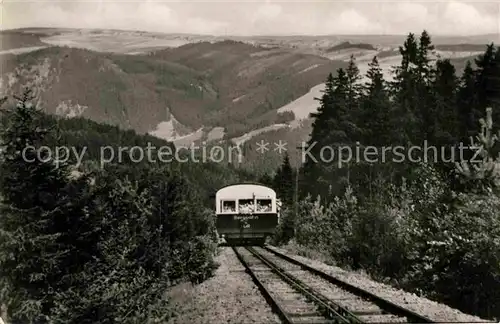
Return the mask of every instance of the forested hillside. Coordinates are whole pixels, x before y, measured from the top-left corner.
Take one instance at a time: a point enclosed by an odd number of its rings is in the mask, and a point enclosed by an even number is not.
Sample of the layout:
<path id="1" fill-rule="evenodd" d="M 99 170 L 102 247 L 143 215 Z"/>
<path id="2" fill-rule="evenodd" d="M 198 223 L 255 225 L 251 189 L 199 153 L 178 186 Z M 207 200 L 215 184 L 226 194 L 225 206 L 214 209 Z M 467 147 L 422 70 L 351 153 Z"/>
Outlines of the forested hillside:
<path id="1" fill-rule="evenodd" d="M 114 53 L 104 53 L 83 49 L 54 46 L 18 55 L 2 55 L 1 93 L 9 95 L 19 92 L 21 87 L 29 82 L 40 94 L 40 105 L 46 112 L 63 116 L 79 116 L 135 130 L 141 133 L 153 132 L 160 123 L 175 119 L 181 126 L 175 130 L 182 135 L 185 130 L 194 131 L 201 128 L 224 127 L 227 138 L 239 136 L 249 131 L 279 122 L 293 120 L 293 115 L 277 114 L 277 109 L 306 93 L 324 78 L 325 71 L 344 66 L 345 62 L 330 60 L 314 55 L 298 54 L 285 49 L 270 49 L 234 41 L 208 42 L 189 44 L 175 48 L 138 55 L 130 55 Z"/>
<path id="2" fill-rule="evenodd" d="M 133 31 L 39 28 L 28 28 L 0 32 L 2 55 L 2 73 L 0 95 L 17 93 L 28 81 L 40 95 L 39 107 L 52 114 L 70 117 L 80 116 L 134 130 L 141 134 L 148 133 L 175 142 L 178 146 L 206 142 L 216 142 L 221 139 L 238 141 L 244 136 L 248 141 L 244 144 L 245 158 L 241 166 L 253 173 L 265 173 L 276 168 L 283 156 L 271 151 L 264 156 L 255 152 L 255 144 L 261 140 L 269 142 L 287 141 L 292 165 L 297 164 L 300 156 L 293 143 L 305 142 L 312 130 L 311 119 L 301 119 L 315 108 L 315 92 L 330 72 L 335 72 L 337 68 L 347 66 L 349 59 L 353 54 L 364 78 L 370 57 L 377 55 L 384 76 L 400 58 L 397 46 L 403 36 L 340 36 L 222 37 L 166 34 Z M 462 74 L 466 61 L 478 55 L 485 47 L 485 37 L 436 37 L 436 50 L 431 56 L 449 57 L 458 77 Z"/>
<path id="3" fill-rule="evenodd" d="M 433 48 L 430 36 L 425 31 L 418 37 L 411 33 L 400 48 L 402 61 L 395 71 L 395 82 L 385 82 L 375 57 L 369 72 L 370 81 L 364 87 L 354 83 L 359 77 L 355 63 L 330 75 L 316 115 L 309 144 L 310 152 L 300 170 L 299 193 L 300 199 L 297 206 L 290 202 L 275 242 L 288 242 L 288 247 L 343 266 L 366 271 L 376 278 L 429 297 L 470 313 L 491 318 L 500 318 L 500 243 L 499 192 L 500 176 L 497 144 L 500 116 L 500 49 L 491 44 L 475 63 L 475 69 L 469 61 L 459 79 L 453 65 L 447 59 L 431 63 L 428 54 Z M 279 189 L 293 187 L 293 172 L 285 162 L 274 182 Z M 293 191 L 281 189 L 281 196 L 293 197 Z M 426 161 L 425 147 L 436 147 L 428 150 Z M 400 145 L 399 155 L 394 148 Z M 460 142 L 464 147 L 460 156 Z M 421 149 L 410 152 L 411 147 Z"/>
<path id="4" fill-rule="evenodd" d="M 182 280 L 197 282 L 210 276 L 216 266 L 212 259 L 215 252 L 215 229 L 210 195 L 218 188 L 226 184 L 253 179 L 250 175 L 237 171 L 230 166 L 211 163 L 186 163 L 139 160 L 133 155 L 129 155 L 133 146 L 144 148 L 150 146 L 175 149 L 171 143 L 152 137 L 83 119 L 62 119 L 40 113 L 28 91 L 18 99 L 17 107 L 3 107 L 2 114 L 1 142 L 3 146 L 1 163 L 0 272 L 2 292 L 0 299 L 7 307 L 10 323 L 147 323 L 171 316 L 172 312 L 163 296 L 168 287 Z M 120 161 L 117 157 L 102 165 L 102 147 L 112 148 L 116 155 L 120 148 L 128 147 Z M 74 155 L 65 163 L 65 156 L 56 157 L 56 146 L 69 148 L 83 158 L 79 159 Z M 30 145 L 35 148 L 25 151 Z M 50 148 L 50 154 L 43 146 Z"/>

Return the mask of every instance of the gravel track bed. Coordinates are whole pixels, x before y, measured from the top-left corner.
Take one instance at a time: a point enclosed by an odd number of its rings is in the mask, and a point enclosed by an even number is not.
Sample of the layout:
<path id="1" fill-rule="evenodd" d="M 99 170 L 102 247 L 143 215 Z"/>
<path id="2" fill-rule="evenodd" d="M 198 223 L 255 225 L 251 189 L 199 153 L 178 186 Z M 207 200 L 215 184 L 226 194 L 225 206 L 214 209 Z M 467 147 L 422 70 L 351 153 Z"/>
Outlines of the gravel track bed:
<path id="1" fill-rule="evenodd" d="M 374 281 L 365 275 L 346 271 L 338 267 L 327 265 L 322 262 L 305 258 L 294 254 L 287 250 L 275 247 L 270 247 L 270 249 L 280 252 L 300 262 L 331 275 L 352 285 L 370 292 L 376 295 L 384 298 L 400 306 L 427 317 L 433 321 L 445 323 L 455 323 L 459 322 L 464 323 L 495 323 L 478 317 L 466 314 L 458 310 L 452 308 L 444 304 L 438 303 L 405 291 L 380 283 Z"/>
<path id="2" fill-rule="evenodd" d="M 271 271 L 269 267 L 265 265 L 257 258 L 248 251 L 240 247 L 239 252 L 250 267 L 254 270 L 259 269 L 261 271 L 255 272 L 256 277 L 260 280 L 272 296 L 286 312 L 295 315 L 311 313 L 315 313 L 317 310 L 317 306 L 310 302 L 302 295 L 287 283 L 282 280 L 279 276 Z M 312 318 L 308 316 L 307 319 L 311 320 Z"/>
<path id="3" fill-rule="evenodd" d="M 216 260 L 220 265 L 213 277 L 198 285 L 184 284 L 175 287 L 168 292 L 172 305 L 176 311 L 177 316 L 171 319 L 166 323 L 187 324 L 240 323 L 281 323 L 279 317 L 274 314 L 266 301 L 248 274 L 244 272 L 244 268 L 230 247 L 222 247 Z"/>
<path id="4" fill-rule="evenodd" d="M 371 302 L 363 299 L 355 295 L 320 277 L 305 270 L 301 271 L 296 271 L 291 274 L 304 283 L 314 289 L 322 295 L 353 313 L 361 311 L 382 311 L 379 307 Z M 406 318 L 388 314 L 386 315 L 368 315 L 360 316 L 361 319 L 367 322 L 406 323 Z M 272 253 L 260 248 L 255 248 L 256 251 L 266 257 L 272 262 L 280 267 L 286 269 L 290 263 L 290 262 L 280 258 Z"/>

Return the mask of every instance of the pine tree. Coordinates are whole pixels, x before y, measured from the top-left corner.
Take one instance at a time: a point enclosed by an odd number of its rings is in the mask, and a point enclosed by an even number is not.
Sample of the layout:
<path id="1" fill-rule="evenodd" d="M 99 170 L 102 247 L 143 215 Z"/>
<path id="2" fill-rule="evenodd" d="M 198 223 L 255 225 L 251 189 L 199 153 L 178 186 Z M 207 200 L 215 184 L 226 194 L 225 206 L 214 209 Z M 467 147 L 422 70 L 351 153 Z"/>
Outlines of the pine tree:
<path id="1" fill-rule="evenodd" d="M 495 73 L 498 73 L 497 66 L 495 49 L 494 44 L 489 44 L 486 49 L 484 54 L 478 57 L 475 61 L 477 67 L 476 74 L 476 89 L 478 104 L 478 108 L 482 110 L 491 105 L 492 102 L 498 94 L 498 82 Z"/>
<path id="2" fill-rule="evenodd" d="M 319 101 L 319 106 L 316 113 L 311 113 L 310 117 L 314 119 L 312 126 L 311 136 L 306 144 L 307 147 L 311 147 L 310 153 L 315 158 L 310 158 L 307 154 L 302 169 L 300 179 L 300 188 L 301 196 L 309 194 L 318 195 L 322 190 L 315 185 L 316 180 L 321 176 L 321 165 L 314 160 L 320 160 L 320 150 L 322 146 L 327 144 L 329 135 L 331 130 L 328 123 L 335 115 L 333 100 L 334 100 L 335 80 L 332 73 L 329 73 L 325 85 L 322 98 L 314 98 Z"/>
<path id="3" fill-rule="evenodd" d="M 350 135 L 351 141 L 354 142 L 361 140 L 362 130 L 359 126 L 359 124 L 361 117 L 361 100 L 363 92 L 363 86 L 360 82 L 362 79 L 359 68 L 357 67 L 354 55 L 351 55 L 348 65 L 346 69 L 347 83 L 347 109 L 351 118 L 351 125 L 352 129 L 349 131 Z"/>
<path id="4" fill-rule="evenodd" d="M 427 140 L 432 140 L 435 132 L 436 132 L 433 126 L 435 123 L 434 109 L 435 111 L 434 102 L 435 98 L 433 97 L 432 88 L 435 73 L 435 69 L 431 65 L 431 60 L 429 56 L 434 48 L 429 35 L 425 30 L 421 34 L 419 41 L 417 55 L 415 75 L 416 99 L 415 103 L 416 105 L 415 114 L 418 121 L 417 123 L 422 131 L 420 141 Z"/>
<path id="5" fill-rule="evenodd" d="M 456 77 L 455 68 L 448 59 L 437 61 L 436 78 L 433 85 L 435 105 L 429 110 L 433 117 L 430 121 L 429 130 L 429 141 L 436 144 L 443 145 L 449 145 L 453 144 L 457 141 L 458 127 L 458 113 L 456 105 L 456 91 L 458 82 Z"/>
<path id="6" fill-rule="evenodd" d="M 459 114 L 459 129 L 460 139 L 463 141 L 467 141 L 469 137 L 477 133 L 478 129 L 480 114 L 477 108 L 477 95 L 475 91 L 476 87 L 475 83 L 476 77 L 470 61 L 467 61 L 464 71 L 460 80 L 457 95 L 457 103 Z"/>
<path id="7" fill-rule="evenodd" d="M 366 96 L 363 99 L 363 110 L 362 123 L 364 130 L 364 134 L 362 143 L 365 145 L 382 146 L 392 144 L 393 136 L 393 128 L 391 110 L 391 105 L 388 94 L 386 89 L 382 71 L 380 67 L 376 55 L 370 64 L 367 74 L 368 81 L 365 85 Z"/>
<path id="8" fill-rule="evenodd" d="M 434 48 L 432 44 L 431 38 L 427 31 L 424 30 L 420 35 L 416 61 L 417 67 L 417 74 L 419 79 L 420 77 L 420 82 L 430 87 L 431 80 L 433 79 L 433 69 L 431 65 L 432 61 L 429 56 L 433 52 Z"/>
<path id="9" fill-rule="evenodd" d="M 322 149 L 327 146 L 332 148 L 334 152 L 338 152 L 340 146 L 354 144 L 360 133 L 355 121 L 356 107 L 358 104 L 359 92 L 353 92 L 358 86 L 355 87 L 349 82 L 358 78 L 355 66 L 351 63 L 350 75 L 342 68 L 338 69 L 335 77 L 329 76 L 325 93 L 320 101 L 321 105 L 318 113 L 311 116 L 316 119 L 313 124 L 313 128 L 308 145 L 313 146 L 310 152 L 318 162 L 308 158 L 304 164 L 303 181 L 307 183 L 301 185 L 302 190 L 316 196 L 320 194 L 324 197 L 332 196 L 337 190 L 339 185 L 343 186 L 338 177 L 342 178 L 342 174 L 346 174 L 346 168 L 340 170 L 337 163 L 339 158 L 338 154 L 332 153 L 335 155 L 330 157 L 331 151 L 323 151 L 323 155 L 320 155 Z M 324 164 L 322 160 L 330 160 Z"/>
<path id="10" fill-rule="evenodd" d="M 403 45 L 404 46 L 399 46 L 399 51 L 402 56 L 401 69 L 402 71 L 406 71 L 410 70 L 414 66 L 418 59 L 418 44 L 413 33 L 409 33 Z"/>
<path id="11" fill-rule="evenodd" d="M 490 98 L 489 105 L 493 110 L 493 117 L 496 120 L 500 120 L 500 47 L 497 47 L 495 55 L 494 62 L 493 72 L 491 77 Z"/>
<path id="12" fill-rule="evenodd" d="M 0 220 L 1 237 L 0 242 L 0 273 L 5 289 L 0 299 L 7 302 L 11 319 L 25 322 L 44 321 L 54 304 L 54 294 L 68 287 L 72 271 L 88 258 L 85 248 L 86 244 L 80 241 L 77 233 L 85 231 L 85 227 L 81 220 L 81 209 L 85 202 L 86 179 L 83 178 L 73 183 L 68 180 L 68 170 L 66 165 L 59 163 L 39 149 L 50 130 L 43 125 L 43 114 L 31 103 L 34 98 L 28 89 L 18 99 L 17 107 L 4 111 L 0 133 L 2 148 L 0 184 L 0 195 L 2 199 L 2 216 Z M 24 150 L 29 146 L 33 146 L 40 153 L 38 157 L 35 150 Z M 80 256 L 74 251 L 81 247 Z"/>
<path id="13" fill-rule="evenodd" d="M 310 118 L 314 119 L 313 126 L 312 124 L 313 130 L 309 143 L 310 144 L 316 140 L 325 136 L 328 134 L 327 121 L 332 118 L 333 118 L 334 114 L 332 103 L 333 101 L 335 84 L 335 80 L 332 74 L 333 73 L 329 73 L 325 85 L 325 89 L 321 92 L 323 92 L 322 98 L 315 98 L 315 100 L 319 101 L 320 105 L 316 112 L 310 114 Z"/>
<path id="14" fill-rule="evenodd" d="M 496 135 L 493 129 L 493 125 L 492 110 L 489 106 L 486 110 L 486 117 L 480 119 L 481 130 L 473 144 L 479 149 L 479 160 L 475 160 L 469 163 L 465 161 L 456 162 L 457 171 L 464 183 L 466 189 L 482 193 L 494 190 L 497 194 L 500 187 L 500 160 L 494 150 L 495 145 L 500 136 L 500 131 Z"/>
<path id="15" fill-rule="evenodd" d="M 353 142 L 357 131 L 356 125 L 354 123 L 352 116 L 353 111 L 349 110 L 352 106 L 352 87 L 349 80 L 350 76 L 342 69 L 338 69 L 337 75 L 334 79 L 335 85 L 333 92 L 332 106 L 333 115 L 327 121 L 329 132 L 327 143 L 337 145 L 347 144 Z"/>
<path id="16" fill-rule="evenodd" d="M 283 159 L 282 165 L 278 169 L 274 178 L 274 182 L 276 190 L 280 198 L 284 205 L 290 208 L 293 204 L 294 194 L 294 173 L 291 166 L 288 154 L 287 153 Z"/>
<path id="17" fill-rule="evenodd" d="M 351 105 L 351 109 L 355 108 L 355 104 L 357 103 L 360 98 L 362 90 L 362 86 L 359 82 L 362 80 L 362 76 L 360 75 L 360 71 L 356 64 L 356 61 L 354 55 L 351 55 L 348 65 L 345 71 L 347 76 L 347 96 L 350 101 Z"/>
<path id="18" fill-rule="evenodd" d="M 495 49 L 494 44 L 492 43 L 486 47 L 485 53 L 475 60 L 477 66 L 476 75 L 476 80 L 477 108 L 481 110 L 481 111 L 487 107 L 491 107 L 492 109 L 493 118 L 496 120 L 500 118 L 500 49 Z"/>
<path id="19" fill-rule="evenodd" d="M 419 47 L 414 35 L 411 32 L 407 37 L 403 45 L 399 47 L 399 51 L 402 57 L 401 63 L 394 71 L 394 80 L 391 84 L 391 93 L 396 109 L 395 113 L 397 117 L 396 122 L 397 128 L 395 132 L 400 134 L 400 140 L 401 144 L 407 144 L 407 142 L 413 142 L 420 141 L 423 137 L 421 130 L 421 124 L 418 112 L 419 107 L 418 103 L 419 99 L 419 94 L 417 82 L 417 74 Z"/>

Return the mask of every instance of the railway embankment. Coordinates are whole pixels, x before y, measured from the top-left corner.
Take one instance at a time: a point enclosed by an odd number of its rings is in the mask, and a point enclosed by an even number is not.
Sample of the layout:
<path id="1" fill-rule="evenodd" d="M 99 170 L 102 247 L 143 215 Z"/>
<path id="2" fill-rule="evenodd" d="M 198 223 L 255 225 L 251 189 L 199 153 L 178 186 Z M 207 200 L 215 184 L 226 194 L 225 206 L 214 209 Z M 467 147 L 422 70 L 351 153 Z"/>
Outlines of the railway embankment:
<path id="1" fill-rule="evenodd" d="M 345 270 L 336 266 L 328 265 L 320 261 L 300 256 L 295 254 L 289 249 L 269 246 L 270 249 L 285 254 L 289 257 L 348 283 L 354 286 L 365 290 L 373 294 L 383 298 L 397 305 L 424 316 L 438 323 L 494 323 L 494 322 L 464 313 L 447 305 L 430 300 L 391 286 L 376 281 L 364 274 Z"/>
<path id="2" fill-rule="evenodd" d="M 167 323 L 281 323 L 279 317 L 272 312 L 271 308 L 233 251 L 230 247 L 221 247 L 216 260 L 220 265 L 213 277 L 197 286 L 186 284 L 176 287 L 169 291 L 169 296 L 177 315 Z M 426 317 L 438 323 L 485 323 L 489 321 L 463 313 L 446 305 L 438 303 L 375 281 L 367 276 L 359 273 L 352 272 L 314 260 L 297 255 L 281 248 L 269 247 L 313 268 L 322 271 L 339 279 L 390 301 L 395 304 Z"/>

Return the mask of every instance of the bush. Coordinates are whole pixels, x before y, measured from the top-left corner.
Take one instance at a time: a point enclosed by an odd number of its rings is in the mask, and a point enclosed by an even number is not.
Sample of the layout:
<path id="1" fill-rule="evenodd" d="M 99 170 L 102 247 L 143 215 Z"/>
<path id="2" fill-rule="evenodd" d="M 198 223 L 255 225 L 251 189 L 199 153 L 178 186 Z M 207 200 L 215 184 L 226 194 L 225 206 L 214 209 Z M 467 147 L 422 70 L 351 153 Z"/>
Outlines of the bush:
<path id="1" fill-rule="evenodd" d="M 359 203 L 349 188 L 343 197 L 335 197 L 332 203 L 323 206 L 319 198 L 314 202 L 310 196 L 300 202 L 299 217 L 296 222 L 295 235 L 292 242 L 299 244 L 298 250 L 308 249 L 320 252 L 327 262 L 353 269 L 365 270 L 374 277 L 445 303 L 468 312 L 491 318 L 499 315 L 500 287 L 500 221 L 498 216 L 500 197 L 492 191 L 485 191 L 480 194 L 453 192 L 435 169 L 429 165 L 418 165 L 401 186 L 387 185 L 386 193 L 374 200 L 369 200 Z"/>

